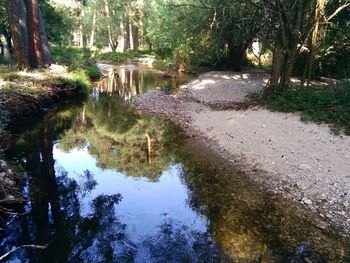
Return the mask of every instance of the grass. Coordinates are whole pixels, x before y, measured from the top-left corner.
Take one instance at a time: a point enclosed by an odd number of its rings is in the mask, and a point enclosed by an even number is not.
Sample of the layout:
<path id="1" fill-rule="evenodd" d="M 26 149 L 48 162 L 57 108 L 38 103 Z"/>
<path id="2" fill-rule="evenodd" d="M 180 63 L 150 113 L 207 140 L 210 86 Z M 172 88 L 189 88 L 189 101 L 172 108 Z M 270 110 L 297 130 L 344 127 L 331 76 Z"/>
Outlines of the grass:
<path id="1" fill-rule="evenodd" d="M 2 91 L 9 94 L 14 94 L 19 93 L 23 94 L 32 95 L 36 94 L 38 91 L 38 90 L 32 87 L 30 87 L 23 85 L 11 83 L 7 83 L 2 87 Z"/>
<path id="2" fill-rule="evenodd" d="M 22 79 L 22 77 L 18 72 L 12 71 L 7 71 L 5 72 L 0 72 L 0 79 L 1 79 L 5 81 L 11 81 L 18 80 Z"/>
<path id="3" fill-rule="evenodd" d="M 69 77 L 58 77 L 53 79 L 53 83 L 57 83 L 73 87 L 78 87 L 84 95 L 87 95 L 91 86 L 91 84 L 90 79 L 85 70 L 81 69 L 82 70 L 76 70 L 72 72 L 71 73 Z"/>
<path id="4" fill-rule="evenodd" d="M 259 93 L 253 93 L 249 96 L 254 100 L 258 101 L 266 106 L 271 110 L 285 112 L 300 112 L 302 121 L 311 121 L 319 123 L 326 123 L 331 125 L 332 131 L 336 133 L 345 132 L 345 134 L 350 135 L 350 83 L 342 83 L 344 84 L 336 88 L 317 86 L 304 87 L 298 84 L 289 84 L 283 87 L 273 86 Z"/>

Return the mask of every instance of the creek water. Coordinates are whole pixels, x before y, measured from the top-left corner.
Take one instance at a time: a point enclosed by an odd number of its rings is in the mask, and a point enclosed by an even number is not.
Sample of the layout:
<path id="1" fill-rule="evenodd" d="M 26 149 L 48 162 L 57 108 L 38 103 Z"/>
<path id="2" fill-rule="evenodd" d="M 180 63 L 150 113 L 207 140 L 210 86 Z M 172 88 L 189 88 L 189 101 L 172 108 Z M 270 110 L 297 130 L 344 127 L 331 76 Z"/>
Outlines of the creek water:
<path id="1" fill-rule="evenodd" d="M 70 103 L 46 114 L 38 119 L 24 122 L 12 128 L 13 138 L 7 156 L 20 160 L 24 169 L 24 181 L 23 194 L 26 200 L 23 210 L 24 214 L 7 218 L 6 227 L 0 231 L 0 254 L 24 244 L 48 245 L 46 249 L 20 249 L 9 258 L 8 262 L 347 262 L 349 258 L 349 241 L 330 230 L 319 229 L 319 220 L 301 208 L 278 196 L 268 193 L 236 169 L 228 164 L 196 139 L 186 137 L 180 129 L 163 119 L 139 114 L 130 103 L 137 96 L 156 87 L 172 89 L 189 80 L 189 76 L 181 75 L 168 79 L 159 78 L 157 71 L 150 67 L 133 64 L 118 66 L 108 73 L 108 77 L 97 83 L 86 101 L 78 103 Z"/>

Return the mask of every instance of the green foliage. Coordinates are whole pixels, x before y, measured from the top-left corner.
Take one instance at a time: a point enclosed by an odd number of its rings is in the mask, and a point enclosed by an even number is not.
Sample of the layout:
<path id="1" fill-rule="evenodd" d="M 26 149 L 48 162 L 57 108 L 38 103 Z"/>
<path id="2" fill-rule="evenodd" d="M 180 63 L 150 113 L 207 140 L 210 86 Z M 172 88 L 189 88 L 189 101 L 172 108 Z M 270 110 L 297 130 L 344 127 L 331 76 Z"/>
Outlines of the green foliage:
<path id="1" fill-rule="evenodd" d="M 52 43 L 58 45 L 64 45 L 70 37 L 71 32 L 73 32 L 78 25 L 78 18 L 74 9 L 58 5 L 54 5 L 51 1 L 40 1 L 40 5 L 44 21 L 45 21 L 45 27 L 48 39 Z"/>
<path id="2" fill-rule="evenodd" d="M 141 52 L 130 50 L 127 51 L 122 53 L 123 52 L 109 52 L 103 53 L 98 55 L 97 58 L 101 60 L 113 62 L 118 63 L 125 63 L 130 61 L 136 58 L 140 57 L 145 54 L 148 54 L 145 51 L 141 53 Z"/>
<path id="3" fill-rule="evenodd" d="M 335 89 L 328 87 L 313 86 L 307 87 L 300 86 L 300 84 L 289 84 L 283 87 L 275 86 L 270 87 L 262 93 L 251 94 L 250 97 L 260 101 L 272 110 L 286 112 L 300 112 L 303 121 L 312 121 L 320 123 L 326 123 L 331 124 L 333 132 L 338 132 L 343 131 L 347 134 L 350 134 L 350 83 L 344 83 L 343 85 Z"/>
<path id="4" fill-rule="evenodd" d="M 61 77 L 54 80 L 55 83 L 59 83 L 65 85 L 79 88 L 82 94 L 86 95 L 88 94 L 91 87 L 90 79 L 85 70 L 82 69 L 78 70 L 72 71 L 69 77 L 64 77 L 66 78 Z"/>
<path id="5" fill-rule="evenodd" d="M 85 64 L 92 59 L 94 54 L 91 50 L 86 48 L 70 47 L 65 47 L 55 46 L 53 47 L 52 48 L 52 53 L 55 58 L 57 63 L 63 65 L 67 66 L 72 70 L 79 68 L 80 68 Z"/>
<path id="6" fill-rule="evenodd" d="M 100 79 L 102 75 L 96 64 L 89 64 L 82 67 L 88 76 L 90 80 L 95 81 Z"/>
<path id="7" fill-rule="evenodd" d="M 70 71 L 79 71 L 83 69 L 90 80 L 97 80 L 101 78 L 101 74 L 99 70 L 94 62 L 94 56 L 95 56 L 94 52 L 87 48 L 67 47 L 56 47 L 58 46 L 52 48 L 53 55 L 58 63 L 67 66 Z"/>
<path id="8" fill-rule="evenodd" d="M 10 65 L 11 63 L 11 61 L 5 58 L 0 54 L 0 64 L 6 65 Z"/>

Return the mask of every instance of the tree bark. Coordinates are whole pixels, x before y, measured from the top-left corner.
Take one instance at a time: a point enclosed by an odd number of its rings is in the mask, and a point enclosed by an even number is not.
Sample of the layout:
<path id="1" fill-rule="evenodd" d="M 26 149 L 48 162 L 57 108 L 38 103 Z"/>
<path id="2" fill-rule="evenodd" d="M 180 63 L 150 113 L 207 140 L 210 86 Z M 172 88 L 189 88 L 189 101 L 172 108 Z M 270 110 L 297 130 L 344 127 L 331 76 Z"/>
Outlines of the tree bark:
<path id="1" fill-rule="evenodd" d="M 32 68 L 36 68 L 40 67 L 44 65 L 43 61 L 42 46 L 41 42 L 40 25 L 40 18 L 39 5 L 38 0 L 26 0 L 27 11 L 28 23 L 27 22 L 28 28 L 29 51 L 29 63 Z"/>
<path id="2" fill-rule="evenodd" d="M 270 85 L 278 85 L 280 81 L 281 76 L 281 72 L 283 57 L 283 52 L 281 44 L 279 39 L 276 39 L 276 41 L 273 53 L 272 72 L 271 71 Z"/>
<path id="3" fill-rule="evenodd" d="M 90 35 L 89 48 L 92 48 L 94 44 L 94 39 L 96 27 L 96 9 L 94 9 L 92 24 L 91 34 Z"/>
<path id="4" fill-rule="evenodd" d="M 39 28 L 40 32 L 41 44 L 41 48 L 43 59 L 43 64 L 46 65 L 50 65 L 55 63 L 55 61 L 52 55 L 50 47 L 48 41 L 47 35 L 46 33 L 44 21 L 40 10 L 39 9 L 40 26 Z"/>
<path id="5" fill-rule="evenodd" d="M 128 50 L 130 46 L 130 24 L 129 15 L 126 10 L 125 20 L 124 31 L 125 32 L 121 32 L 124 34 L 125 38 L 124 46 L 123 50 L 124 52 Z"/>
<path id="6" fill-rule="evenodd" d="M 105 13 L 108 20 L 107 22 L 107 26 L 109 42 L 109 47 L 110 47 L 112 51 L 116 51 L 116 50 L 118 46 L 118 39 L 116 42 L 116 40 L 113 29 L 110 22 L 111 18 L 109 6 L 108 0 L 104 0 Z"/>
<path id="7" fill-rule="evenodd" d="M 13 47 L 16 59 L 17 64 L 19 69 L 23 69 L 29 67 L 28 48 L 28 36 L 27 25 L 25 15 L 25 8 L 23 0 L 6 0 L 6 5 L 10 23 L 10 26 L 13 43 Z"/>

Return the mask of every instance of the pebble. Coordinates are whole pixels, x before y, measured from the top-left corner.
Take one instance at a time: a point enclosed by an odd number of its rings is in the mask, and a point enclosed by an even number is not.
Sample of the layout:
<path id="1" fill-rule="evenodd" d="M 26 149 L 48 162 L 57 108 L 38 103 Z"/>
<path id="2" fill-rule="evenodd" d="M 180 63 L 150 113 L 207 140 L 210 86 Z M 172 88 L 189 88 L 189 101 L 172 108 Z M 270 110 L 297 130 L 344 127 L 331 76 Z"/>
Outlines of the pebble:
<path id="1" fill-rule="evenodd" d="M 0 175 L 0 180 L 3 180 L 6 175 L 6 173 L 5 172 L 1 172 Z"/>
<path id="2" fill-rule="evenodd" d="M 8 178 L 7 177 L 4 181 L 4 183 L 10 186 L 14 186 L 15 184 L 16 183 L 12 180 Z"/>
<path id="3" fill-rule="evenodd" d="M 308 205 L 312 205 L 312 201 L 311 200 L 304 197 L 302 200 L 303 203 Z"/>
<path id="4" fill-rule="evenodd" d="M 11 195 L 9 195 L 5 198 L 8 200 L 15 200 L 15 197 Z"/>
<path id="5" fill-rule="evenodd" d="M 1 160 L 0 161 L 0 167 L 3 168 L 3 169 L 7 167 L 7 165 L 5 161 Z"/>
<path id="6" fill-rule="evenodd" d="M 307 164 L 301 164 L 299 167 L 300 170 L 311 170 L 311 166 L 310 166 Z"/>
<path id="7" fill-rule="evenodd" d="M 12 176 L 13 175 L 13 171 L 10 169 L 8 169 L 7 172 L 8 175 Z"/>

